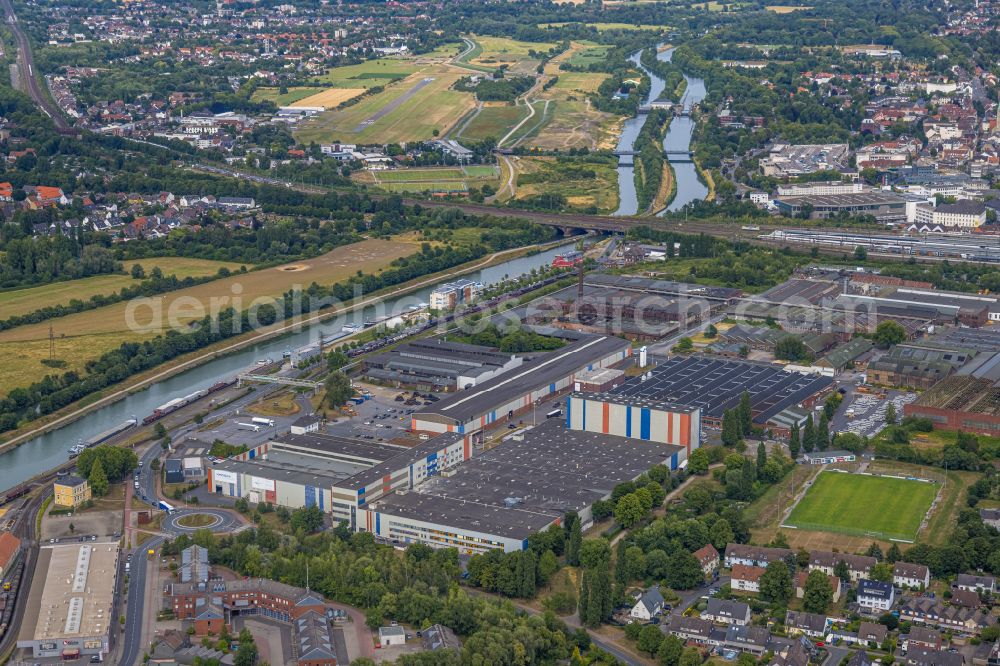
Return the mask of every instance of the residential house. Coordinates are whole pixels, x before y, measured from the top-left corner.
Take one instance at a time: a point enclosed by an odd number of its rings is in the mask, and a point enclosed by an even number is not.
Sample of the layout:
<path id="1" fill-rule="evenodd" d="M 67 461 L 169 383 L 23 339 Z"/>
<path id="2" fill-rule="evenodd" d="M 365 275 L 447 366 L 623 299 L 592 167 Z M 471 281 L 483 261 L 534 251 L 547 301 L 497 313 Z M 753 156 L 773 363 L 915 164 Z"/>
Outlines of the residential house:
<path id="1" fill-rule="evenodd" d="M 937 627 L 941 629 L 976 634 L 985 628 L 996 624 L 996 618 L 990 615 L 985 614 L 978 610 L 945 605 L 941 602 L 924 597 L 906 600 L 899 606 L 900 620 L 914 622 Z"/>
<path id="2" fill-rule="evenodd" d="M 840 562 L 847 564 L 850 580 L 856 582 L 867 576 L 877 561 L 874 557 L 823 551 L 811 551 L 808 570 L 821 570 L 830 575 L 835 575 L 835 569 Z"/>
<path id="3" fill-rule="evenodd" d="M 664 600 L 659 588 L 659 586 L 654 586 L 641 594 L 636 603 L 630 611 L 630 617 L 640 620 L 649 621 L 661 613 L 663 609 Z"/>
<path id="4" fill-rule="evenodd" d="M 984 591 L 992 594 L 995 590 L 996 582 L 994 577 L 988 576 L 980 576 L 965 574 L 959 574 L 956 579 L 953 587 L 960 590 L 970 590 L 978 592 Z"/>
<path id="5" fill-rule="evenodd" d="M 703 572 L 707 576 L 711 576 L 718 569 L 720 562 L 720 555 L 716 549 L 712 544 L 709 544 L 694 552 L 694 556 L 698 560 Z"/>
<path id="6" fill-rule="evenodd" d="M 726 631 L 725 647 L 759 656 L 767 651 L 771 635 L 769 630 L 765 627 L 752 626 L 730 625 Z"/>
<path id="7" fill-rule="evenodd" d="M 908 634 L 900 636 L 899 644 L 902 651 L 906 652 L 912 649 L 919 649 L 940 650 L 943 646 L 942 633 L 933 629 L 917 625 L 912 625 Z"/>
<path id="8" fill-rule="evenodd" d="M 805 585 L 808 577 L 808 571 L 801 570 L 796 573 L 794 580 L 795 590 L 797 598 L 804 598 Z M 839 601 L 842 591 L 842 583 L 839 577 L 828 574 L 828 580 L 833 594 L 832 599 L 833 603 Z"/>
<path id="9" fill-rule="evenodd" d="M 220 207 L 228 209 L 246 210 L 254 208 L 256 205 L 254 198 L 240 197 L 219 197 L 217 203 Z"/>
<path id="10" fill-rule="evenodd" d="M 794 611 L 786 611 L 785 624 L 786 629 L 790 635 L 795 635 L 802 634 L 812 637 L 821 637 L 825 635 L 828 621 L 826 616 L 811 613 Z"/>
<path id="11" fill-rule="evenodd" d="M 986 509 L 984 508 L 979 510 L 981 520 L 987 525 L 1000 530 L 1000 509 Z M 3 184 L 0 184 L 1 188 Z"/>
<path id="12" fill-rule="evenodd" d="M 923 565 L 900 562 L 895 562 L 893 572 L 893 584 L 898 587 L 902 588 L 919 589 L 924 589 L 929 586 L 930 582 L 929 568 Z"/>
<path id="13" fill-rule="evenodd" d="M 709 599 L 706 610 L 701 615 L 702 619 L 707 619 L 720 624 L 727 624 L 744 625 L 749 624 L 751 616 L 750 607 L 745 603 L 719 599 L 714 597 Z"/>
<path id="14" fill-rule="evenodd" d="M 775 656 L 767 666 L 808 666 L 811 655 L 814 649 L 813 645 L 804 637 L 800 637 L 799 639 L 781 643 L 771 648 Z"/>
<path id="15" fill-rule="evenodd" d="M 881 613 L 890 610 L 895 602 L 895 589 L 893 585 L 885 582 L 866 579 L 863 579 L 858 582 L 857 591 L 857 603 L 861 608 Z"/>
<path id="16" fill-rule="evenodd" d="M 423 650 L 430 651 L 446 650 L 457 651 L 461 649 L 461 643 L 454 631 L 448 627 L 440 624 L 435 624 L 423 631 L 422 642 Z"/>
<path id="17" fill-rule="evenodd" d="M 766 570 L 765 568 L 750 565 L 736 564 L 732 567 L 731 576 L 731 589 L 735 592 L 759 593 L 760 589 L 760 579 Z"/>
<path id="18" fill-rule="evenodd" d="M 992 643 L 982 643 L 976 650 L 973 657 L 973 666 L 1000 666 L 1000 641 Z"/>
<path id="19" fill-rule="evenodd" d="M 888 639 L 888 629 L 885 625 L 868 622 L 861 622 L 857 634 L 859 643 L 864 644 L 870 644 L 876 647 L 880 646 Z"/>
<path id="20" fill-rule="evenodd" d="M 764 567 L 771 562 L 781 560 L 788 561 L 794 558 L 794 553 L 791 549 L 762 547 L 731 543 L 726 546 L 724 565 L 729 569 L 736 564 Z"/>
<path id="21" fill-rule="evenodd" d="M 951 605 L 967 608 L 981 608 L 984 604 L 978 592 L 971 590 L 965 590 L 957 589 L 952 592 L 952 595 L 949 601 Z"/>
<path id="22" fill-rule="evenodd" d="M 923 648 L 908 651 L 905 657 L 902 661 L 906 666 L 964 666 L 965 660 L 964 656 L 959 652 L 950 652 L 943 650 L 934 650 Z"/>
<path id="23" fill-rule="evenodd" d="M 873 666 L 874 662 L 870 657 L 865 650 L 858 650 L 852 654 L 850 659 L 847 664 L 847 666 Z"/>
<path id="24" fill-rule="evenodd" d="M 702 645 L 721 645 L 724 640 L 724 634 L 718 631 L 710 620 L 697 617 L 688 617 L 677 615 L 671 615 L 666 630 L 668 634 L 676 636 L 686 642 L 690 642 Z"/>

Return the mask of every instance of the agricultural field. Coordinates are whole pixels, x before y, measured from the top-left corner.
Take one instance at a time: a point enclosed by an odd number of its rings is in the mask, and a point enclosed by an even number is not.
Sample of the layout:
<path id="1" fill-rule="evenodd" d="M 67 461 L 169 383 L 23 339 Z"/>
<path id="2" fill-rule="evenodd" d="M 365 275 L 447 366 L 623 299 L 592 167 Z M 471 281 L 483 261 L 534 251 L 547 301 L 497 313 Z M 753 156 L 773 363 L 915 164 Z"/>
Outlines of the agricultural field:
<path id="1" fill-rule="evenodd" d="M 773 5 L 764 7 L 768 11 L 780 14 L 785 14 L 812 9 L 812 6 L 782 6 Z"/>
<path id="2" fill-rule="evenodd" d="M 150 307 L 130 307 L 129 303 L 120 303 L 35 324 L 0 332 L 0 352 L 6 360 L 0 367 L 0 396 L 16 387 L 28 385 L 53 371 L 82 370 L 87 362 L 127 341 L 140 341 L 156 336 L 170 324 L 170 313 L 180 326 L 201 317 L 215 304 L 221 309 L 233 305 L 233 292 L 239 292 L 240 307 L 245 309 L 254 299 L 278 296 L 297 285 L 307 288 L 310 283 L 329 284 L 345 279 L 359 271 L 370 273 L 385 267 L 394 259 L 410 255 L 419 249 L 419 243 L 397 240 L 376 240 L 372 239 L 337 248 L 319 257 L 298 262 L 233 276 L 158 296 L 147 303 L 157 303 L 157 310 L 162 313 L 162 322 L 155 319 Z M 49 327 L 51 323 L 55 336 L 55 358 L 59 362 L 56 370 L 44 363 L 49 358 Z M 151 260 L 149 266 L 159 264 L 162 260 Z M 129 325 L 129 313 L 135 325 Z"/>
<path id="3" fill-rule="evenodd" d="M 516 172 L 515 200 L 523 200 L 547 194 L 562 194 L 570 206 L 582 210 L 594 207 L 601 213 L 613 212 L 618 206 L 617 159 L 611 158 L 602 161 L 574 158 L 534 157 L 520 157 L 515 159 Z"/>
<path id="4" fill-rule="evenodd" d="M 384 91 L 370 96 L 347 108 L 323 112 L 302 123 L 296 132 L 296 136 L 302 143 L 340 141 L 364 143 L 399 143 L 432 139 L 435 130 L 443 136 L 474 106 L 473 94 L 451 90 L 452 85 L 467 72 L 447 65 L 430 65 L 420 69 L 403 80 L 387 86 Z"/>
<path id="5" fill-rule="evenodd" d="M 274 87 L 261 87 L 256 89 L 251 96 L 251 100 L 255 102 L 266 101 L 272 101 L 278 106 L 287 106 L 302 99 L 314 95 L 323 89 L 321 88 L 306 86 L 296 86 L 287 88 L 287 93 L 280 93 L 280 88 Z"/>
<path id="6" fill-rule="evenodd" d="M 323 107 L 329 109 L 336 108 L 341 104 L 349 100 L 359 96 L 366 92 L 366 88 L 328 88 L 292 103 L 291 106 L 296 107 Z"/>
<path id="7" fill-rule="evenodd" d="M 493 166 L 466 166 L 464 167 L 429 168 L 418 168 L 373 172 L 358 176 L 359 180 L 392 192 L 409 193 L 428 191 L 435 192 L 465 192 L 471 187 L 480 187 L 485 184 L 498 185 L 499 169 Z"/>
<path id="8" fill-rule="evenodd" d="M 644 31 L 655 31 L 659 32 L 669 30 L 668 26 L 645 24 L 634 24 L 615 22 L 596 22 L 584 24 L 601 32 L 615 30 Z M 570 24 L 563 22 L 557 22 L 555 23 L 546 23 L 538 24 L 538 27 L 543 29 L 554 28 L 560 28 Z"/>
<path id="9" fill-rule="evenodd" d="M 925 517 L 940 488 L 938 484 L 908 479 L 835 472 L 821 472 L 783 524 L 803 529 L 825 531 L 883 539 L 914 540 Z"/>
<path id="10" fill-rule="evenodd" d="M 385 85 L 392 80 L 406 77 L 421 69 L 421 65 L 413 60 L 401 58 L 380 58 L 353 65 L 331 68 L 323 75 L 316 78 L 320 81 L 335 87 L 358 88 L 368 88 L 381 85 Z"/>
<path id="11" fill-rule="evenodd" d="M 520 41 L 508 38 L 488 36 L 473 36 L 469 38 L 476 44 L 476 48 L 464 61 L 473 66 L 494 70 L 503 65 L 508 65 L 510 73 L 533 75 L 539 60 L 531 57 L 530 52 L 546 52 L 554 47 L 556 43 L 540 43 Z"/>
<path id="12" fill-rule="evenodd" d="M 498 105 L 483 106 L 479 111 L 462 130 L 459 138 L 475 141 L 479 141 L 489 137 L 499 139 L 504 136 L 507 132 L 527 115 L 527 108 L 523 105 L 512 105 L 504 104 Z"/>
<path id="13" fill-rule="evenodd" d="M 578 44 L 584 48 L 576 50 L 566 58 L 559 61 L 572 66 L 585 68 L 593 64 L 601 62 L 606 58 L 608 53 L 613 47 L 608 45 L 603 45 L 587 41 L 575 43 L 573 45 Z M 571 72 L 563 72 L 568 75 Z"/>
<path id="14" fill-rule="evenodd" d="M 127 260 L 123 262 L 124 274 L 97 276 L 8 291 L 0 292 L 0 317 L 4 318 L 28 313 L 45 307 L 67 304 L 73 299 L 85 301 L 96 295 L 113 293 L 138 283 L 128 273 L 134 263 L 142 265 L 147 275 L 155 265 L 166 275 L 175 275 L 179 278 L 208 276 L 217 273 L 219 269 L 225 267 L 231 270 L 238 270 L 240 265 L 235 263 L 180 257 L 160 257 L 140 260 Z"/>

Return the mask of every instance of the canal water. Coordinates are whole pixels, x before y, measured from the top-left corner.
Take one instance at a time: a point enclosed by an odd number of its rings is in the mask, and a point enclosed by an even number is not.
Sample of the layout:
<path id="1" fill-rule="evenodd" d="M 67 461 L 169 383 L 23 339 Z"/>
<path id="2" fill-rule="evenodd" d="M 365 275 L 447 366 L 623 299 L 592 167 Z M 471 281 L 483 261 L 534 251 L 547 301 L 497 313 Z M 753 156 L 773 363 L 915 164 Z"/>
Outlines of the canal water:
<path id="1" fill-rule="evenodd" d="M 693 163 L 673 163 L 677 183 L 677 193 L 668 210 L 676 210 L 688 202 L 703 198 L 707 195 L 707 188 L 699 181 Z M 619 189 L 619 206 L 614 215 L 634 215 L 639 212 L 634 180 L 634 166 L 620 165 L 617 170 Z M 677 117 L 672 120 L 664 140 L 664 150 L 688 151 L 694 127 L 693 119 L 687 117 Z M 646 119 L 646 114 L 639 114 L 624 123 L 617 146 L 617 151 L 631 151 Z M 666 82 L 641 64 L 641 52 L 637 52 L 628 59 L 650 79 L 650 90 L 641 105 L 648 105 L 662 96 Z M 686 76 L 687 85 L 682 101 L 687 109 L 703 100 L 706 93 L 704 80 Z M 670 61 L 674 48 L 657 52 L 657 60 Z M 631 157 L 623 157 L 619 160 L 632 161 Z"/>
<path id="2" fill-rule="evenodd" d="M 318 343 L 320 332 L 328 342 L 331 337 L 341 334 L 343 325 L 381 319 L 405 312 L 408 307 L 428 302 L 432 286 L 415 291 L 408 295 L 383 302 L 279 338 L 273 339 L 206 363 L 154 384 L 111 405 L 92 412 L 70 424 L 28 441 L 15 448 L 0 454 L 0 489 L 11 488 L 68 460 L 68 449 L 79 441 L 91 438 L 129 419 L 142 419 L 159 406 L 171 400 L 208 387 L 221 380 L 235 375 L 251 366 L 259 359 L 280 357 L 284 351 Z M 464 276 L 487 285 L 526 274 L 532 270 L 550 264 L 555 256 L 566 251 L 564 247 L 550 249 L 535 255 L 517 258 Z"/>

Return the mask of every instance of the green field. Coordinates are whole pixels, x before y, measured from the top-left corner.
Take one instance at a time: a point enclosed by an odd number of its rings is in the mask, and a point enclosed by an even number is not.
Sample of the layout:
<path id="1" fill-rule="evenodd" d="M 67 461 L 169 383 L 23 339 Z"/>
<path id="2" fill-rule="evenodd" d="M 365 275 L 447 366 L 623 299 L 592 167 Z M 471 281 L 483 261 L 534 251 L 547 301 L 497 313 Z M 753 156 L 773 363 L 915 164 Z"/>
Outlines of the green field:
<path id="1" fill-rule="evenodd" d="M 487 183 L 496 186 L 499 173 L 498 168 L 493 166 L 467 166 L 458 168 L 418 168 L 373 172 L 369 175 L 375 185 L 388 191 L 406 193 L 429 191 L 434 192 L 465 192 L 472 186 L 480 186 Z"/>
<path id="2" fill-rule="evenodd" d="M 272 101 L 278 106 L 286 106 L 323 90 L 322 88 L 302 86 L 288 88 L 286 93 L 280 93 L 280 89 L 275 87 L 262 87 L 255 90 L 250 99 L 255 102 L 266 101 Z"/>
<path id="3" fill-rule="evenodd" d="M 516 106 L 491 106 L 482 108 L 478 114 L 471 120 L 461 133 L 461 138 L 475 141 L 479 141 L 489 137 L 500 139 L 515 125 L 523 119 L 528 113 L 527 108 L 523 105 Z"/>
<path id="4" fill-rule="evenodd" d="M 581 67 L 585 68 L 593 64 L 601 62 L 606 59 L 608 52 L 614 47 L 606 45 L 600 45 L 588 42 L 582 42 L 587 46 L 584 50 L 576 52 L 566 60 L 567 64 L 576 67 Z"/>
<path id="5" fill-rule="evenodd" d="M 403 78 L 419 70 L 421 65 L 408 60 L 392 58 L 382 58 L 368 61 L 358 64 L 339 67 L 329 69 L 325 74 L 317 78 L 325 83 L 339 87 L 369 87 L 386 84 L 390 80 L 397 78 Z"/>
<path id="6" fill-rule="evenodd" d="M 347 88 L 359 82 L 374 81 L 386 86 L 380 93 L 367 96 L 352 106 L 319 114 L 302 123 L 296 132 L 296 138 L 305 143 L 312 141 L 325 142 L 337 140 L 355 142 L 399 143 L 432 139 L 435 130 L 443 135 L 474 106 L 473 94 L 452 90 L 452 85 L 467 72 L 445 65 L 429 65 L 418 68 L 416 72 L 405 79 L 388 85 L 389 79 L 355 78 Z"/>
<path id="7" fill-rule="evenodd" d="M 72 299 L 86 301 L 96 295 L 107 295 L 138 283 L 130 274 L 132 264 L 141 264 L 148 276 L 153 267 L 158 266 L 165 275 L 175 275 L 181 279 L 188 277 L 200 277 L 215 274 L 222 266 L 234 271 L 240 269 L 237 263 L 178 257 L 160 257 L 137 260 L 126 260 L 122 262 L 125 273 L 98 276 L 51 283 L 44 285 L 0 292 L 0 319 L 29 313 L 44 307 L 69 304 Z"/>
<path id="8" fill-rule="evenodd" d="M 914 540 L 922 522 L 938 491 L 939 485 L 925 482 L 896 478 L 834 472 L 822 472 L 793 510 L 784 524 L 804 529 L 826 531 L 885 539 Z"/>

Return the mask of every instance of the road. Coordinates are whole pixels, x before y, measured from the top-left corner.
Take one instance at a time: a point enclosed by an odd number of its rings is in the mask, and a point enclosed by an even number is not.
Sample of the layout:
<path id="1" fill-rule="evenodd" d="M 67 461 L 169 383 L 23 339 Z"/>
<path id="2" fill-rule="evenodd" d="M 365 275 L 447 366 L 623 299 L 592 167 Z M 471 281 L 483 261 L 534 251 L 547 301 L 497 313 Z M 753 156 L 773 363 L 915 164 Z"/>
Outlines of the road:
<path id="1" fill-rule="evenodd" d="M 28 93 L 38 107 L 51 118 L 58 130 L 69 130 L 70 126 L 47 92 L 42 90 L 34 74 L 34 65 L 33 56 L 29 42 L 24 32 L 21 28 L 12 4 L 12 0 L 0 0 L 7 18 L 7 22 L 17 42 L 18 58 L 18 64 L 21 80 L 27 88 Z"/>
<path id="2" fill-rule="evenodd" d="M 218 521 L 205 527 L 215 532 L 231 532 L 243 524 L 236 514 L 228 510 L 211 508 L 199 509 L 182 508 L 165 517 L 160 526 L 161 534 L 152 537 L 130 552 L 126 557 L 131 556 L 126 608 L 122 611 L 126 619 L 121 639 L 119 665 L 130 666 L 137 663 L 147 642 L 144 636 L 144 626 L 148 611 L 155 610 L 146 607 L 146 592 L 150 561 L 158 556 L 147 554 L 150 549 L 156 551 L 168 538 L 184 533 L 191 533 L 197 529 L 177 524 L 177 519 L 190 514 L 201 513 L 215 516 Z M 140 458 L 142 465 L 139 469 L 140 498 L 154 507 L 157 502 L 156 478 L 158 473 L 153 470 L 152 462 L 164 452 L 155 442 L 143 452 Z M 258 391 L 227 405 L 227 409 L 235 409 L 245 401 L 260 398 Z M 131 502 L 133 485 L 126 485 L 126 512 L 128 513 Z M 131 544 L 133 531 L 126 518 L 126 542 Z M 192 424 L 180 430 L 174 437 L 178 439 L 196 426 Z"/>

